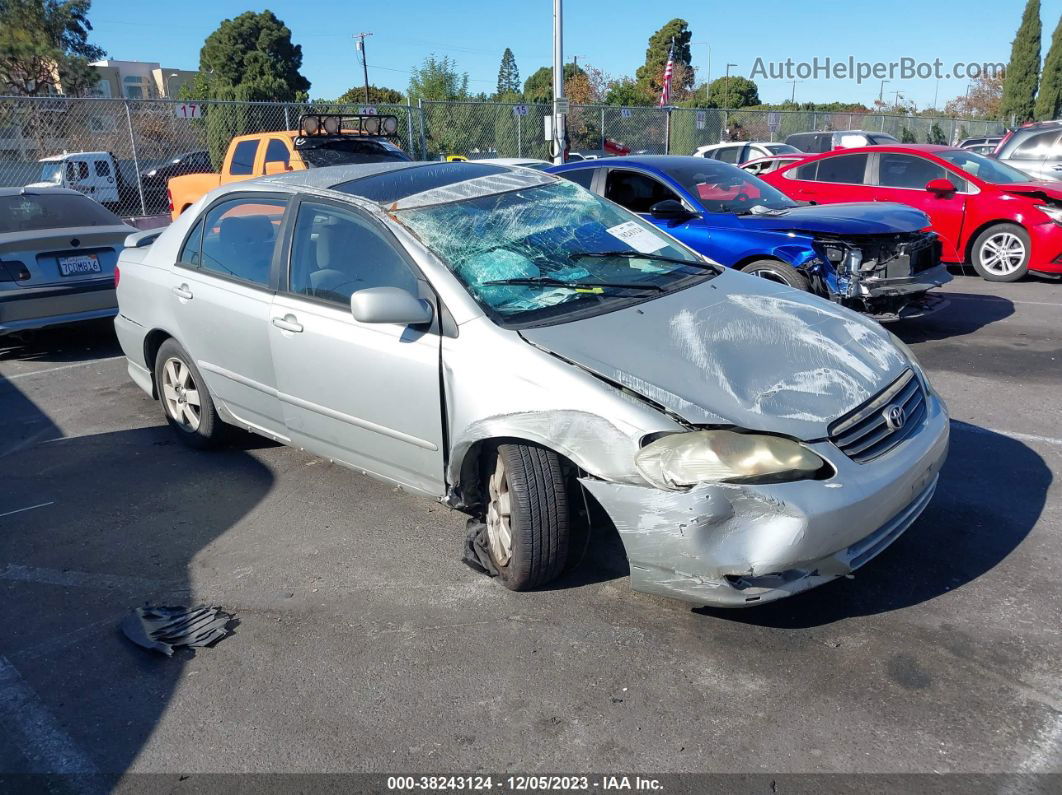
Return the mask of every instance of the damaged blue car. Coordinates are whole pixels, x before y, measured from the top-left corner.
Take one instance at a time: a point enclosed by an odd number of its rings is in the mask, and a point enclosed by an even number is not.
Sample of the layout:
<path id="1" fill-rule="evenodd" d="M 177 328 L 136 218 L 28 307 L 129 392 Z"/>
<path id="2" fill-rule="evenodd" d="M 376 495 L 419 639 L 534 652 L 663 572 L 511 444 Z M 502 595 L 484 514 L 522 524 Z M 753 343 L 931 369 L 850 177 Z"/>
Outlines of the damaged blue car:
<path id="1" fill-rule="evenodd" d="M 943 306 L 946 301 L 929 292 L 952 278 L 940 261 L 941 246 L 927 216 L 919 209 L 896 203 L 859 203 L 818 206 L 799 203 L 753 175 L 723 162 L 688 156 L 641 156 L 609 158 L 561 165 L 548 169 L 638 214 L 687 245 L 723 265 L 813 293 L 884 322 L 923 315 Z"/>

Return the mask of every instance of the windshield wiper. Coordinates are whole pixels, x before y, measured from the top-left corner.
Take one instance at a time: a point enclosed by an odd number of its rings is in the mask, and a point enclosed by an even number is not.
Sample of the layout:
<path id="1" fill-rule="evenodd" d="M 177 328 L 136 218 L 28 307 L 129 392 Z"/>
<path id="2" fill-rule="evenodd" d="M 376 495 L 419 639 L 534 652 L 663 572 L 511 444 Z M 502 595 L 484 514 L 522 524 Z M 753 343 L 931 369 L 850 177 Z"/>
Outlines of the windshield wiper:
<path id="1" fill-rule="evenodd" d="M 592 252 L 576 252 L 569 254 L 569 258 L 575 260 L 583 258 L 603 258 L 616 257 L 632 259 L 646 259 L 685 265 L 697 268 L 714 270 L 721 273 L 720 267 L 701 261 L 691 260 L 630 250 L 620 251 Z"/>
<path id="2" fill-rule="evenodd" d="M 503 285 L 556 287 L 591 291 L 596 289 L 609 288 L 663 292 L 665 288 L 654 284 L 644 284 L 601 282 L 586 282 L 561 280 L 548 277 L 527 277 L 495 280 L 491 280 L 480 283 L 480 286 L 496 286 Z"/>

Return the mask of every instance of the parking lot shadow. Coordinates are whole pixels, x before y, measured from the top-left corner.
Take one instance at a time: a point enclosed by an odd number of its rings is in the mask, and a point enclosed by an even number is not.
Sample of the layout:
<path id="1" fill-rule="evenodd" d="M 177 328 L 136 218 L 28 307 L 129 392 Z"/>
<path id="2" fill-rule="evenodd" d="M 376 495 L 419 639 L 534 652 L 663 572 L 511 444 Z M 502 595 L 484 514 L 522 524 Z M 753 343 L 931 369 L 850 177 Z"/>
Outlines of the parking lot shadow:
<path id="1" fill-rule="evenodd" d="M 272 472 L 239 446 L 207 455 L 183 448 L 165 425 L 64 439 L 24 447 L 0 458 L 0 627 L 0 658 L 8 691 L 14 679 L 21 695 L 20 721 L 5 713 L 13 705 L 0 698 L 0 725 L 16 728 L 0 745 L 0 774 L 45 773 L 74 768 L 102 774 L 91 789 L 105 789 L 132 764 L 159 723 L 193 652 L 179 649 L 171 659 L 134 645 L 119 633 L 118 624 L 133 608 L 146 604 L 195 604 L 212 602 L 209 584 L 194 588 L 195 556 L 254 509 L 273 486 Z M 24 415 L 33 401 L 9 388 L 0 395 L 0 413 L 16 405 Z M 239 643 L 240 630 L 221 643 Z"/>
<path id="2" fill-rule="evenodd" d="M 945 295 L 950 302 L 948 306 L 928 316 L 889 324 L 887 328 L 907 343 L 912 344 L 933 340 L 942 340 L 971 334 L 986 326 L 1004 319 L 1014 314 L 1015 310 L 1013 302 L 1000 296 L 951 292 Z"/>
<path id="3" fill-rule="evenodd" d="M 112 320 L 105 319 L 83 323 L 10 335 L 0 336 L 0 360 L 36 361 L 58 363 L 87 361 L 121 355 L 121 350 L 116 337 Z"/>
<path id="4" fill-rule="evenodd" d="M 828 624 L 849 617 L 875 614 L 916 605 L 969 583 L 997 566 L 1019 545 L 1037 523 L 1044 507 L 1052 475 L 1042 458 L 1020 441 L 953 419 L 950 452 L 933 499 L 918 521 L 884 552 L 855 573 L 853 579 L 840 579 L 808 592 L 759 607 L 737 610 L 698 608 L 696 612 L 738 622 L 780 628 L 806 628 Z"/>

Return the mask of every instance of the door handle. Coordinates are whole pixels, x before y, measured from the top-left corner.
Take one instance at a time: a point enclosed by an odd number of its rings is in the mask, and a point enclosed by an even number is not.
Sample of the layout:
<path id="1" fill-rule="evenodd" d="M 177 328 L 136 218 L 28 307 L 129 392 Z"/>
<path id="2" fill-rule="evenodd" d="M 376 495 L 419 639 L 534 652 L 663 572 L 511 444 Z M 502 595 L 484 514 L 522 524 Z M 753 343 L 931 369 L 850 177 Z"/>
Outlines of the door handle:
<path id="1" fill-rule="evenodd" d="M 193 294 L 189 289 L 187 284 L 183 284 L 178 287 L 173 287 L 172 290 L 177 297 L 183 300 L 189 300 L 193 299 Z"/>
<path id="2" fill-rule="evenodd" d="M 295 333 L 301 333 L 304 327 L 298 323 L 294 315 L 289 314 L 283 317 L 272 317 L 272 324 L 276 327 L 284 331 Z"/>

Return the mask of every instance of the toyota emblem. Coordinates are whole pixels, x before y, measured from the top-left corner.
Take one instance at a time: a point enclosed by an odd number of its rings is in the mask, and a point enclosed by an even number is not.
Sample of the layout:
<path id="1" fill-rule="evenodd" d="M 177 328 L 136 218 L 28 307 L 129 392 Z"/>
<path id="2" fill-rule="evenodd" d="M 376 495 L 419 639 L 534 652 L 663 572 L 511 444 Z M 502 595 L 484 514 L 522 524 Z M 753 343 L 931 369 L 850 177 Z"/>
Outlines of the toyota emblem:
<path id="1" fill-rule="evenodd" d="M 894 432 L 902 429 L 906 421 L 906 415 L 902 406 L 894 404 L 886 408 L 883 413 L 883 416 L 889 429 Z"/>

